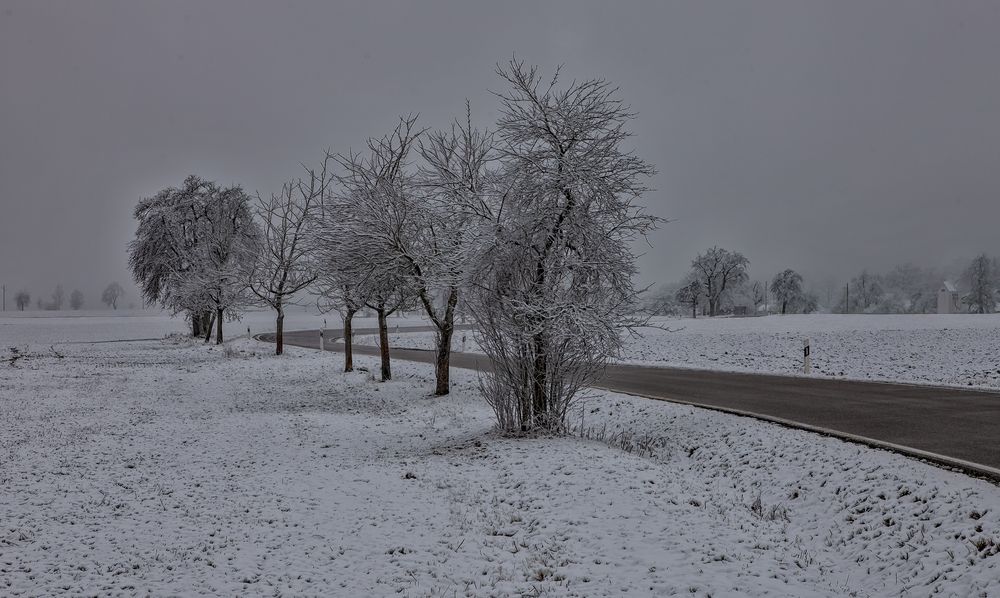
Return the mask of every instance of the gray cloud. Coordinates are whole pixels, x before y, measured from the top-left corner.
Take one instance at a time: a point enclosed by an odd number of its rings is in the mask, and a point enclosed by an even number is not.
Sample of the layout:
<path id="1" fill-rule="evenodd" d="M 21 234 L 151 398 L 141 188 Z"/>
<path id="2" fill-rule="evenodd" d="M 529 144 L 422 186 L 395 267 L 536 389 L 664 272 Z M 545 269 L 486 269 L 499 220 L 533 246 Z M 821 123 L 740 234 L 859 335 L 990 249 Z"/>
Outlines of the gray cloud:
<path id="1" fill-rule="evenodd" d="M 608 3 L 548 2 L 251 3 L 1 2 L 0 7 L 0 280 L 47 294 L 57 282 L 84 289 L 93 305 L 105 283 L 127 279 L 125 247 L 134 230 L 130 212 L 137 199 L 193 173 L 267 193 L 328 147 L 341 151 L 387 129 L 399 113 L 420 112 L 424 126 L 444 126 L 471 98 L 476 117 L 488 123 L 495 115 L 493 64 L 513 54 L 548 68 L 565 62 L 567 77 L 603 76 L 615 82 L 640 116 L 634 125 L 636 150 L 660 170 L 647 202 L 652 212 L 675 220 L 656 233 L 641 265 L 646 282 L 677 278 L 695 253 L 715 243 L 742 250 L 752 259 L 755 277 L 791 266 L 815 277 L 844 277 L 865 266 L 883 268 L 904 260 L 943 265 L 980 251 L 1000 253 L 997 231 L 1000 164 L 1000 4 L 989 2 L 762 2 Z"/>

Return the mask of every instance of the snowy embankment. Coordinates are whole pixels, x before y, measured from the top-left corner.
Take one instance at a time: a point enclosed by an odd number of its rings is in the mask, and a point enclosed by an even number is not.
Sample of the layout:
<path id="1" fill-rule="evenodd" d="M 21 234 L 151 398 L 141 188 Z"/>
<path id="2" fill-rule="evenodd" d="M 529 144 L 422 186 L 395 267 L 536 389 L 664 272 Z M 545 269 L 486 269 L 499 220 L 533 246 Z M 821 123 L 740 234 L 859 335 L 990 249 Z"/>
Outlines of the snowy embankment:
<path id="1" fill-rule="evenodd" d="M 810 338 L 813 376 L 963 386 L 1000 389 L 1000 314 L 979 315 L 860 315 L 815 314 L 741 318 L 655 319 L 652 323 L 667 329 L 645 328 L 638 337 L 626 337 L 623 363 L 792 375 L 802 375 L 802 340 Z M 390 335 L 390 346 L 430 349 L 435 345 L 433 332 Z M 461 350 L 461 336 L 467 334 L 466 350 L 477 351 L 472 332 L 458 331 L 453 342 L 453 349 Z M 365 338 L 364 342 L 374 345 L 375 339 Z"/>
<path id="2" fill-rule="evenodd" d="M 456 370 L 454 393 L 442 398 L 429 397 L 431 366 L 396 361 L 394 382 L 378 383 L 367 373 L 341 374 L 339 356 L 292 348 L 285 357 L 272 357 L 271 346 L 240 338 L 221 348 L 183 340 L 107 344 L 29 345 L 24 355 L 0 365 L 0 595 L 147 593 L 163 594 L 478 596 L 533 595 L 570 596 L 772 596 L 995 595 L 1000 589 L 1000 487 L 896 455 L 736 416 L 610 393 L 594 393 L 582 403 L 572 420 L 614 439 L 609 442 L 576 438 L 503 439 L 492 432 L 492 414 L 477 395 L 474 374 Z M 627 452 L 615 447 L 623 430 L 641 450 Z M 374 369 L 376 361 L 358 357 L 359 364 Z"/>

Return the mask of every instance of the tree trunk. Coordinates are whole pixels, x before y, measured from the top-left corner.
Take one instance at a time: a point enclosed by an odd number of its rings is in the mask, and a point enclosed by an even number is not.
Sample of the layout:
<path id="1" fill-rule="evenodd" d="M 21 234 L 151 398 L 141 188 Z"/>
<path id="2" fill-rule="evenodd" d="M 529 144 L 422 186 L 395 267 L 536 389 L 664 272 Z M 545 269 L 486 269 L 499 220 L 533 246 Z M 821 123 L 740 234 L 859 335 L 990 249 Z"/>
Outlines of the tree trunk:
<path id="1" fill-rule="evenodd" d="M 436 382 L 435 395 L 439 396 L 448 395 L 450 388 L 450 364 L 451 342 L 454 331 L 453 321 L 449 319 L 437 333 L 437 352 L 435 364 Z"/>
<path id="2" fill-rule="evenodd" d="M 203 320 L 202 324 L 204 332 L 204 342 L 207 343 L 211 340 L 213 325 L 215 320 L 213 315 L 209 313 L 202 316 Z"/>
<path id="3" fill-rule="evenodd" d="M 356 310 L 348 309 L 344 317 L 343 339 L 345 344 L 344 357 L 345 357 L 344 368 L 345 373 L 354 371 L 353 364 L 353 320 Z"/>
<path id="4" fill-rule="evenodd" d="M 377 310 L 381 364 L 381 378 L 383 382 L 391 379 L 391 368 L 390 361 L 388 332 L 386 311 L 384 307 Z"/>
<path id="5" fill-rule="evenodd" d="M 547 427 L 548 423 L 547 370 L 547 354 L 542 334 L 537 334 L 533 340 L 535 355 L 533 367 L 532 394 L 534 418 L 532 425 L 537 428 L 541 424 Z"/>
<path id="6" fill-rule="evenodd" d="M 783 301 L 782 303 L 781 314 L 784 315 L 786 314 L 787 301 Z"/>
<path id="7" fill-rule="evenodd" d="M 279 305 L 277 309 L 276 328 L 276 355 L 283 355 L 283 325 L 284 315 L 282 307 Z"/>
<path id="8" fill-rule="evenodd" d="M 717 302 L 710 299 L 709 304 L 709 316 L 713 318 L 716 314 L 717 310 Z"/>
<path id="9" fill-rule="evenodd" d="M 216 344 L 219 345 L 223 343 L 223 316 L 224 310 L 221 308 L 217 308 L 216 313 Z"/>
<path id="10" fill-rule="evenodd" d="M 192 335 L 193 337 L 197 338 L 201 336 L 201 314 L 191 313 Z"/>
<path id="11" fill-rule="evenodd" d="M 692 306 L 692 315 L 693 319 L 697 319 L 697 303 L 693 301 Z"/>

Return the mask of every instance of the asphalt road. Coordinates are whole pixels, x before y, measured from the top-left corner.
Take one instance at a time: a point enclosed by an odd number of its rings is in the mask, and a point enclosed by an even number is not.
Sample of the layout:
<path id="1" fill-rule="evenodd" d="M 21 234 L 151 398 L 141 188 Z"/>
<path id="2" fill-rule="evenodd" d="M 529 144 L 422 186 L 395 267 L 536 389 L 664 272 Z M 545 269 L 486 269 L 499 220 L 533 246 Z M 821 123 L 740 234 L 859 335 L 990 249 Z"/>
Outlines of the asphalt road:
<path id="1" fill-rule="evenodd" d="M 608 367 L 598 386 L 606 389 L 739 413 L 896 450 L 1000 480 L 1000 392 L 917 385 L 851 381 L 822 378 L 748 374 L 675 368 L 616 365 Z M 450 363 L 455 367 L 480 370 L 489 368 L 489 361 L 481 354 L 453 352 Z M 318 330 L 285 332 L 285 344 L 319 349 Z M 432 363 L 434 354 L 430 351 L 392 348 L 393 358 Z M 329 341 L 340 336 L 340 330 L 327 330 L 326 350 L 342 350 L 343 344 Z M 354 345 L 355 354 L 378 355 L 377 347 Z M 430 331 L 433 327 L 406 327 L 398 331 Z M 359 329 L 354 332 L 359 335 L 378 334 L 376 329 Z M 273 334 L 258 335 L 261 340 L 273 341 Z"/>

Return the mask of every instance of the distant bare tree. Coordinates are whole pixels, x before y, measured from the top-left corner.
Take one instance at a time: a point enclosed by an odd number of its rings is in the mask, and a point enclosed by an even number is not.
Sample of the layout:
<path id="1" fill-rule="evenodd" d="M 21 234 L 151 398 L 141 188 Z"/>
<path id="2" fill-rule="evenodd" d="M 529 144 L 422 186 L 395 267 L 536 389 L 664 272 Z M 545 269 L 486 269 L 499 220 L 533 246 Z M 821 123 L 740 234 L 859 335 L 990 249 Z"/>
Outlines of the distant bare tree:
<path id="1" fill-rule="evenodd" d="M 803 293 L 802 284 L 803 280 L 801 275 L 791 269 L 787 269 L 779 273 L 771 280 L 770 291 L 781 306 L 781 314 L 785 314 L 789 305 L 801 301 L 803 297 Z"/>
<path id="2" fill-rule="evenodd" d="M 704 294 L 704 290 L 700 281 L 695 277 L 688 277 L 682 284 L 676 293 L 676 300 L 680 303 L 690 307 L 693 318 L 697 318 L 697 308 Z"/>
<path id="3" fill-rule="evenodd" d="M 50 305 L 52 310 L 61 310 L 65 302 L 65 293 L 63 289 L 62 285 L 57 285 L 55 289 L 52 294 L 52 301 Z"/>
<path id="4" fill-rule="evenodd" d="M 15 302 L 19 310 L 20 311 L 24 311 L 25 307 L 29 306 L 31 300 L 30 295 L 27 291 L 23 290 L 17 292 L 15 296 Z"/>
<path id="5" fill-rule="evenodd" d="M 123 288 L 116 282 L 111 282 L 104 290 L 102 294 L 102 302 L 109 307 L 116 310 L 118 301 L 124 294 Z"/>
<path id="6" fill-rule="evenodd" d="M 968 280 L 970 290 L 963 300 L 971 310 L 981 314 L 993 312 L 996 304 L 996 279 L 997 275 L 995 263 L 985 253 L 975 257 L 965 272 L 965 276 Z"/>
<path id="7" fill-rule="evenodd" d="M 702 286 L 709 305 L 709 315 L 714 317 L 718 313 L 722 299 L 728 288 L 734 287 L 747 279 L 747 271 L 750 264 L 749 260 L 740 253 L 716 247 L 712 247 L 703 254 L 699 254 L 692 262 L 692 269 Z"/>
<path id="8" fill-rule="evenodd" d="M 765 305 L 767 301 L 767 283 L 759 281 L 754 281 L 750 288 L 750 298 L 754 306 L 755 313 L 758 312 L 761 305 Z"/>
<path id="9" fill-rule="evenodd" d="M 82 308 L 84 303 L 84 297 L 82 292 L 78 289 L 71 292 L 69 301 L 70 307 L 74 310 L 78 310 Z"/>
<path id="10" fill-rule="evenodd" d="M 320 170 L 307 170 L 307 179 L 286 183 L 279 194 L 273 194 L 267 201 L 259 195 L 256 213 L 262 229 L 260 250 L 256 253 L 250 270 L 248 283 L 251 291 L 262 301 L 276 311 L 276 355 L 283 354 L 283 332 L 284 310 L 295 295 L 313 283 L 318 277 L 307 248 L 308 225 L 313 221 L 312 212 L 320 203 L 330 184 L 327 166 L 329 160 L 325 160 Z"/>

